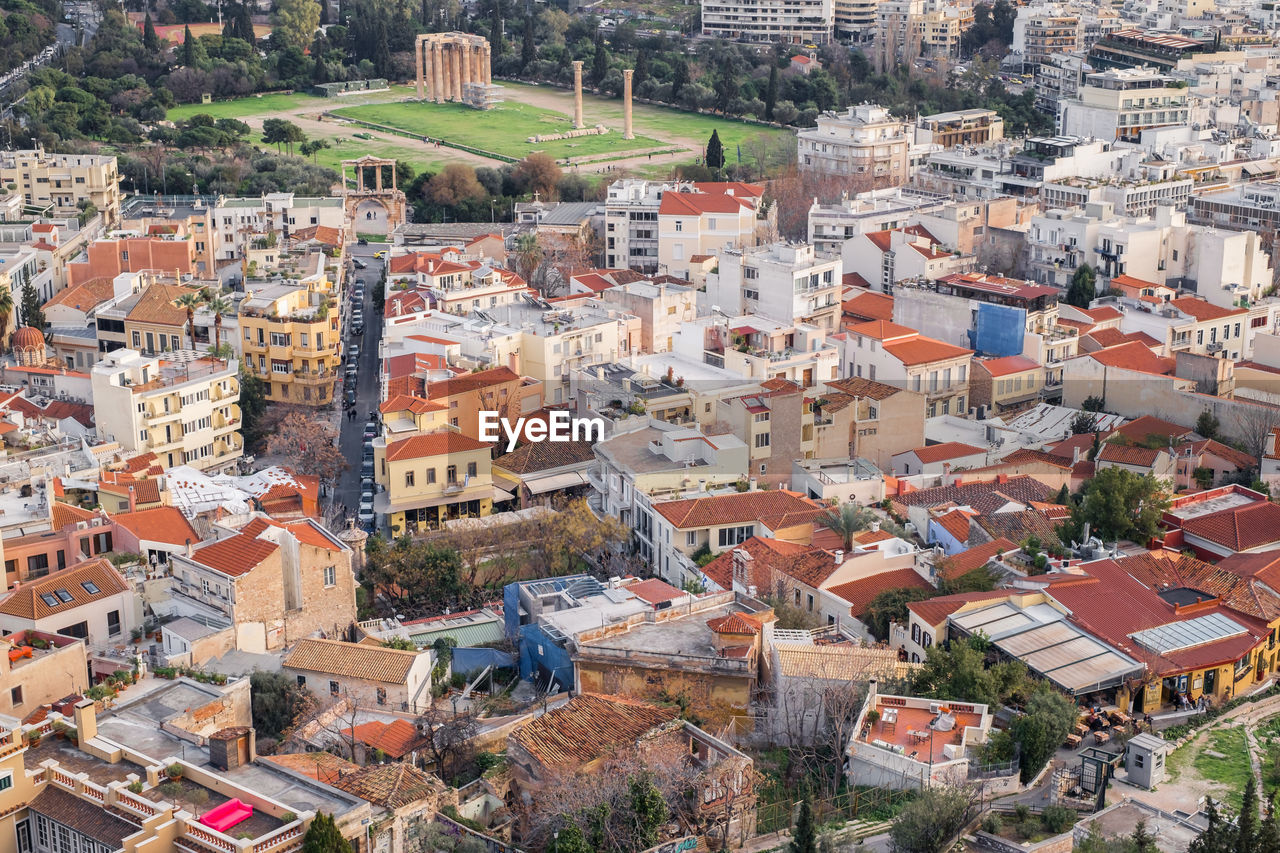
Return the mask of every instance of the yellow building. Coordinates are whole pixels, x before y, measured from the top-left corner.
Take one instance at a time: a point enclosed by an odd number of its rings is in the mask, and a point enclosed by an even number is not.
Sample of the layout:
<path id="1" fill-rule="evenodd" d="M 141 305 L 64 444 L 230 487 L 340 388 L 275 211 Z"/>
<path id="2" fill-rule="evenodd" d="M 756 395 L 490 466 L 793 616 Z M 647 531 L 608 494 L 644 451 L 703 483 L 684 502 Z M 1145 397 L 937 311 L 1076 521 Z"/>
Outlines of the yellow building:
<path id="1" fill-rule="evenodd" d="M 394 535 L 437 527 L 445 520 L 466 517 L 481 517 L 492 513 L 494 500 L 509 500 L 512 495 L 494 487 L 491 466 L 491 445 L 447 428 L 438 431 L 401 438 L 384 438 L 375 442 L 375 480 L 382 488 L 375 498 L 375 510 L 379 516 L 384 516 Z"/>
<path id="2" fill-rule="evenodd" d="M 322 407 L 331 403 L 340 374 L 341 354 L 341 333 L 340 318 L 330 283 L 324 276 L 301 285 L 273 284 L 257 287 L 250 283 L 246 297 L 241 303 L 239 315 L 245 370 L 263 381 L 266 397 L 272 401 Z"/>
<path id="3" fill-rule="evenodd" d="M 80 202 L 90 203 L 103 215 L 105 224 L 112 226 L 118 221 L 120 212 L 119 176 L 116 157 L 111 155 L 79 154 L 47 154 L 41 149 L 0 152 L 0 184 L 15 184 L 28 206 L 50 210 L 51 215 L 78 215 Z"/>

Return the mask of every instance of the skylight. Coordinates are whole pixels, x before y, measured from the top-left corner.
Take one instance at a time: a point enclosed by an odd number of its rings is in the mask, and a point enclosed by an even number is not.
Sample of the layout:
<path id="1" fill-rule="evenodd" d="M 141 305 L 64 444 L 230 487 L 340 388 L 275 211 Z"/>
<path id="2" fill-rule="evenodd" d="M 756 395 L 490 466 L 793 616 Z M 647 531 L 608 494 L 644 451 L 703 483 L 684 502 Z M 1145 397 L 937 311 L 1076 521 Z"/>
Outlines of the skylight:
<path id="1" fill-rule="evenodd" d="M 81 582 L 81 585 L 88 594 L 95 595 L 101 591 L 94 582 L 90 581 Z"/>
<path id="2" fill-rule="evenodd" d="M 64 603 L 68 603 L 74 600 L 70 593 L 64 588 L 58 588 L 55 592 L 57 597 Z"/>

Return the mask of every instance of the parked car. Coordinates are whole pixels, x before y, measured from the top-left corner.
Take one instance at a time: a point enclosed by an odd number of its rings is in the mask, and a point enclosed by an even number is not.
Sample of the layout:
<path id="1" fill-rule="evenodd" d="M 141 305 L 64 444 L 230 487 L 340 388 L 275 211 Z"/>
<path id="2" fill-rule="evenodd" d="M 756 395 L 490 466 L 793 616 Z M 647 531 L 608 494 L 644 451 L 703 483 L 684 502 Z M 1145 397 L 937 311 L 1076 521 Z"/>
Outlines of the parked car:
<path id="1" fill-rule="evenodd" d="M 364 431 L 364 437 L 367 439 L 371 439 L 377 435 L 378 429 L 377 425 L 372 420 L 366 423 Z"/>
<path id="2" fill-rule="evenodd" d="M 352 388 L 347 388 L 344 398 L 346 407 L 351 408 L 356 405 L 356 391 Z"/>
<path id="3" fill-rule="evenodd" d="M 374 462 L 371 457 L 362 461 L 361 472 L 361 477 L 363 478 L 367 477 L 372 478 L 374 474 Z"/>
<path id="4" fill-rule="evenodd" d="M 369 241 L 365 238 L 361 237 L 362 238 L 358 238 L 357 244 L 363 246 L 367 246 Z"/>
<path id="5" fill-rule="evenodd" d="M 350 365 L 357 365 L 358 363 L 360 352 L 360 347 L 357 345 L 353 345 L 348 349 L 346 361 Z"/>
<path id="6" fill-rule="evenodd" d="M 358 513 L 358 520 L 361 526 L 367 530 L 372 530 L 375 525 L 376 516 L 371 506 L 368 509 L 361 508 Z"/>
<path id="7" fill-rule="evenodd" d="M 368 268 L 368 263 L 359 258 L 353 258 L 353 265 L 356 267 L 354 268 L 363 270 Z"/>

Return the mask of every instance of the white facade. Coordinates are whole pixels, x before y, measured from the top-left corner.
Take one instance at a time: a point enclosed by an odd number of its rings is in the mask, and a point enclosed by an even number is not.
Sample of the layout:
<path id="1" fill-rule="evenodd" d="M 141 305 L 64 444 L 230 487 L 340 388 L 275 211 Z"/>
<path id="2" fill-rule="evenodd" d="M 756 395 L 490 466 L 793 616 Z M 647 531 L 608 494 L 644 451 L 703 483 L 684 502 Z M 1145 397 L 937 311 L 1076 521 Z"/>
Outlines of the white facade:
<path id="1" fill-rule="evenodd" d="M 839 325 L 842 267 L 840 258 L 817 258 L 813 245 L 777 243 L 755 249 L 734 249 L 723 251 L 719 257 L 719 272 L 707 276 L 707 300 L 727 314 L 757 314 L 782 323 L 798 322 L 811 323 L 832 332 Z"/>
<path id="2" fill-rule="evenodd" d="M 702 4 L 702 34 L 709 37 L 765 43 L 808 44 L 822 45 L 831 42 L 834 24 L 834 0 L 767 0 L 757 3 L 745 3 L 738 0 L 710 0 Z"/>
<path id="3" fill-rule="evenodd" d="M 221 198 L 212 211 L 213 247 L 214 258 L 218 261 L 239 259 L 248 244 L 266 234 L 274 234 L 281 239 L 290 237 L 295 231 L 321 226 L 333 228 L 345 233 L 346 218 L 343 200 L 337 197 L 313 198 L 296 197 L 291 193 L 272 193 L 259 198 Z"/>
<path id="4" fill-rule="evenodd" d="M 1175 79 L 1150 68 L 1127 68 L 1087 74 L 1075 100 L 1061 102 L 1057 128 L 1064 135 L 1112 140 L 1138 141 L 1143 130 L 1156 127 L 1187 125 L 1191 119 L 1186 86 L 1175 86 Z"/>
<path id="5" fill-rule="evenodd" d="M 865 104 L 851 107 L 845 114 L 826 113 L 818 117 L 816 129 L 801 131 L 798 135 L 798 164 L 801 169 L 818 173 L 851 176 L 867 181 L 867 188 L 902 185 L 908 177 L 908 152 L 910 141 L 907 124 L 895 118 L 883 107 Z"/>

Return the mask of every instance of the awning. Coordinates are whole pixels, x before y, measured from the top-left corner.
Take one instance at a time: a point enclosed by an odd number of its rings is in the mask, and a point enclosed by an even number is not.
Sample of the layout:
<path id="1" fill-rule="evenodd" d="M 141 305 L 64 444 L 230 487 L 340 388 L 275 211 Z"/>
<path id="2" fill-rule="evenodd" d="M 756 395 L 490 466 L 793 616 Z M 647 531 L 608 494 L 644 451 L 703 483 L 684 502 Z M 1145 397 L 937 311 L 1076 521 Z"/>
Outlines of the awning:
<path id="1" fill-rule="evenodd" d="M 1245 173 L 1252 176 L 1271 173 L 1275 173 L 1275 168 L 1268 164 L 1257 162 L 1246 162 L 1242 168 Z"/>
<path id="2" fill-rule="evenodd" d="M 573 471 L 535 479 L 526 478 L 525 483 L 531 494 L 542 494 L 563 489 L 577 487 L 588 483 L 587 471 Z"/>

